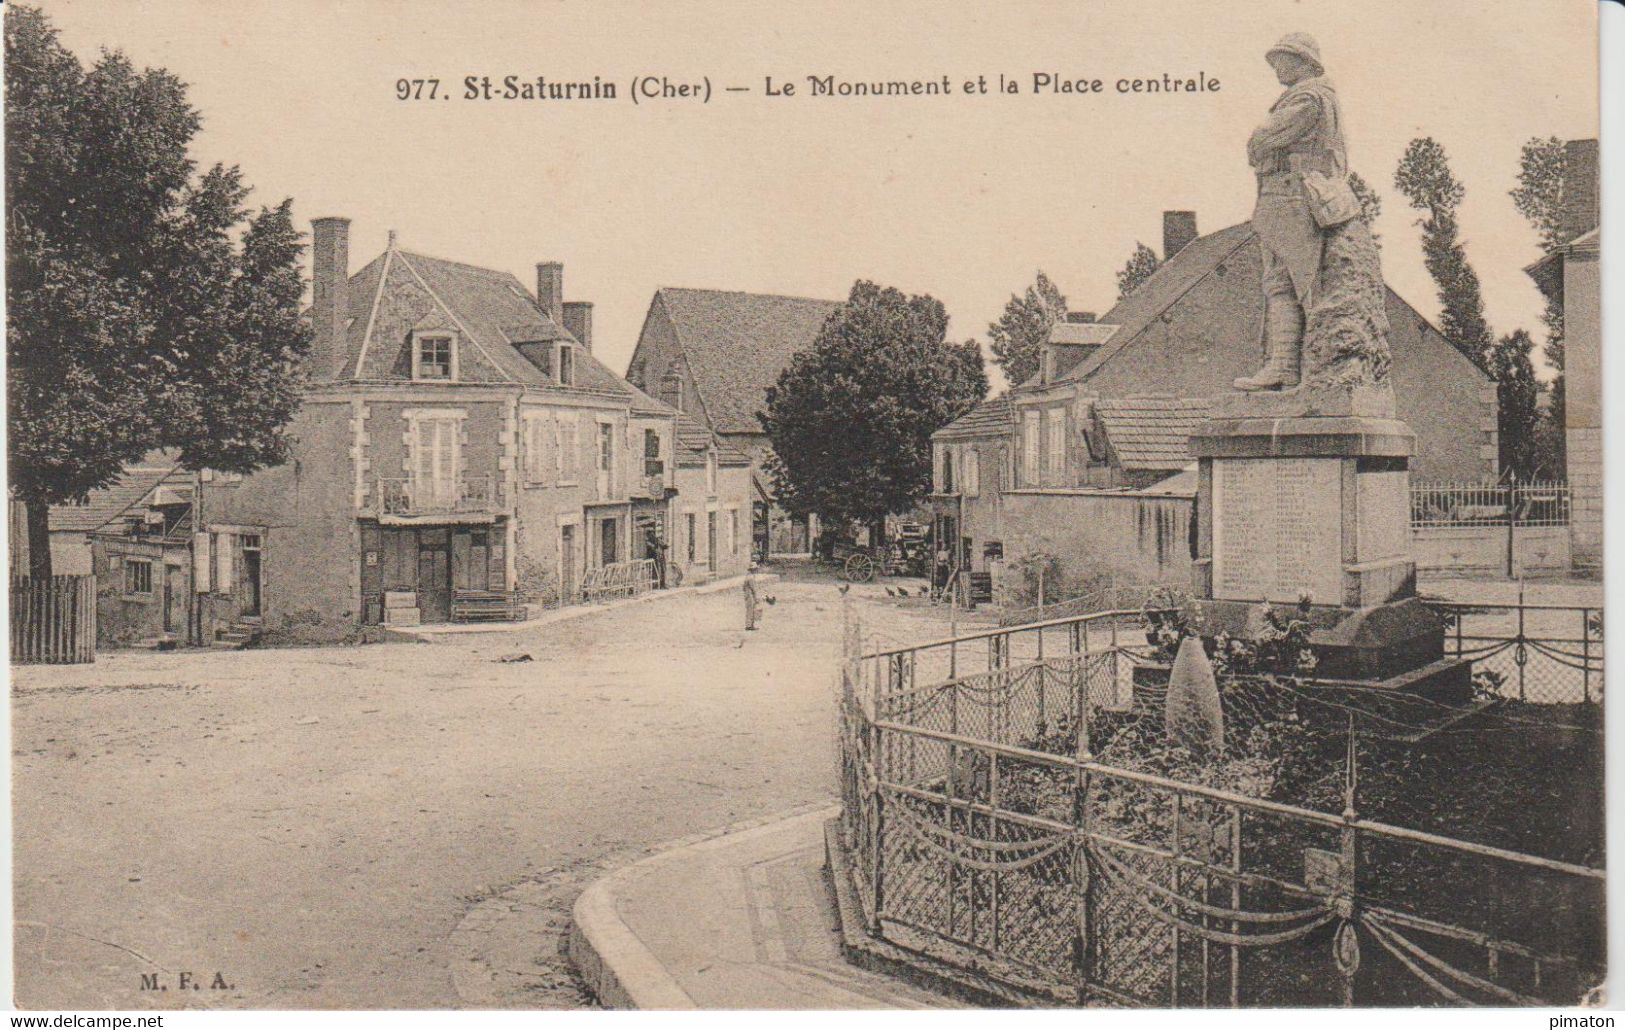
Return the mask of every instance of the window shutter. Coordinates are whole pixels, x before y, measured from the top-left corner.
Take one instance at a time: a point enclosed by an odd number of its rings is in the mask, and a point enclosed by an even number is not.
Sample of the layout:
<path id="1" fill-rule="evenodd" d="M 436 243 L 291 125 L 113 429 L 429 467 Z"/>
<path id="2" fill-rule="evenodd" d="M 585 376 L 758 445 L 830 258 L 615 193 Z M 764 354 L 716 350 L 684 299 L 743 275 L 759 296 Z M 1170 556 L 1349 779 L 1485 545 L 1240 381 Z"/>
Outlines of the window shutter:
<path id="1" fill-rule="evenodd" d="M 233 568 L 234 550 L 233 534 L 223 532 L 215 534 L 214 543 L 215 560 L 214 565 L 216 573 L 215 592 L 220 593 L 231 593 L 234 586 Z"/>
<path id="2" fill-rule="evenodd" d="M 211 552 L 211 535 L 207 532 L 195 532 L 193 536 L 193 589 L 195 593 L 203 594 L 209 591 L 211 568 L 210 556 Z"/>

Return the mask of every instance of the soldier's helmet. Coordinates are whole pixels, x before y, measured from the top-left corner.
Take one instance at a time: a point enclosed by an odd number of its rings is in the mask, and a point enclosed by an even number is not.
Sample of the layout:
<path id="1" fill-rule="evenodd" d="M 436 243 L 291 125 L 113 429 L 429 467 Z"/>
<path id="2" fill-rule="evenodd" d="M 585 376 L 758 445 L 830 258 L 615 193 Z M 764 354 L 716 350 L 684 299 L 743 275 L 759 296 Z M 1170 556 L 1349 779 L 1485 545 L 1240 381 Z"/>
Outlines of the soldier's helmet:
<path id="1" fill-rule="evenodd" d="M 1307 33 L 1295 32 L 1286 34 L 1266 52 L 1266 58 L 1277 53 L 1286 53 L 1294 55 L 1313 63 L 1320 72 L 1325 73 L 1317 41 Z"/>

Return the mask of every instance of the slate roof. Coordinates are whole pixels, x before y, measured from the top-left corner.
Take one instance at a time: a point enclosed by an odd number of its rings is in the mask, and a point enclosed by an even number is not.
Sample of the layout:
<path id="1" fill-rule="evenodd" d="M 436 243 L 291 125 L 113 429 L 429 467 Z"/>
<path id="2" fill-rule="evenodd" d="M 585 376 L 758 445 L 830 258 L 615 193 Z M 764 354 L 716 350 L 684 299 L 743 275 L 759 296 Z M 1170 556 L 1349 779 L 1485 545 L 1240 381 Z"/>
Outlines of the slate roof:
<path id="1" fill-rule="evenodd" d="M 167 452 L 152 452 L 143 458 L 142 463 L 127 467 L 115 482 L 105 488 L 91 491 L 86 504 L 51 506 L 48 514 L 50 532 L 93 532 L 114 521 L 140 502 L 169 477 L 178 476 L 177 483 L 190 484 L 190 474 L 180 470 L 174 455 Z"/>
<path id="2" fill-rule="evenodd" d="M 413 329 L 441 328 L 458 330 L 463 343 L 458 352 L 458 382 L 514 384 L 569 393 L 585 393 L 631 398 L 633 388 L 583 347 L 575 350 L 575 385 L 565 388 L 521 354 L 516 344 L 574 339 L 542 309 L 520 281 L 510 273 L 424 255 L 391 247 L 348 279 L 347 360 L 342 378 L 369 381 L 409 381 L 412 376 L 410 334 Z"/>
<path id="3" fill-rule="evenodd" d="M 1192 432 L 1207 418 L 1211 403 L 1206 399 L 1163 397 L 1132 397 L 1117 399 L 1101 399 L 1095 402 L 1094 411 L 1123 470 L 1157 470 L 1180 471 L 1191 462 L 1188 444 Z"/>
<path id="4" fill-rule="evenodd" d="M 719 432 L 760 433 L 764 430 L 755 414 L 766 404 L 765 394 L 797 352 L 811 345 L 824 321 L 842 302 L 779 295 L 668 287 L 659 290 L 656 298 L 663 303 L 712 427 Z"/>
<path id="5" fill-rule="evenodd" d="M 1157 318 L 1218 265 L 1255 238 L 1250 223 L 1242 223 L 1194 240 L 1163 264 L 1137 289 L 1100 318 L 1099 323 L 1118 327 L 1108 340 L 1082 362 L 1058 376 L 1058 381 L 1074 381 L 1084 379 L 1130 344 Z"/>
<path id="6" fill-rule="evenodd" d="M 1008 392 L 983 401 L 963 416 L 932 434 L 932 439 L 947 439 L 1004 435 L 1014 431 L 1016 423 L 1014 411 Z"/>

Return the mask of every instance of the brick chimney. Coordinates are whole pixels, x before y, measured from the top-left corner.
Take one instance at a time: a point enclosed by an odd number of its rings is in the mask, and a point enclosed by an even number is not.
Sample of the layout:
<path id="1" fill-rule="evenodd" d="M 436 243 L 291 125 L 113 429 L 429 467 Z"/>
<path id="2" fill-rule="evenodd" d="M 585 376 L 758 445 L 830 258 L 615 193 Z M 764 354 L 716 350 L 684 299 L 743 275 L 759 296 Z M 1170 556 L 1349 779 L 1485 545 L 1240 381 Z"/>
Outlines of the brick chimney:
<path id="1" fill-rule="evenodd" d="M 1196 213 L 1192 211 L 1164 211 L 1163 216 L 1163 238 L 1164 260 L 1169 260 L 1197 237 Z"/>
<path id="2" fill-rule="evenodd" d="M 583 349 L 590 353 L 592 348 L 592 325 L 593 303 L 583 301 L 574 301 L 562 303 L 562 326 L 578 341 Z"/>
<path id="3" fill-rule="evenodd" d="M 1561 242 L 1566 243 L 1600 225 L 1598 149 L 1598 139 L 1576 139 L 1565 143 L 1565 165 L 1564 180 L 1560 195 Z"/>
<path id="4" fill-rule="evenodd" d="M 541 262 L 536 265 L 537 279 L 537 300 L 541 309 L 551 317 L 555 324 L 563 326 L 563 264 L 559 262 Z"/>
<path id="5" fill-rule="evenodd" d="M 348 315 L 348 236 L 350 219 L 342 217 L 326 217 L 313 220 L 312 265 L 314 338 L 310 354 L 312 378 L 319 381 L 332 379 L 339 375 L 347 347 L 346 334 Z"/>

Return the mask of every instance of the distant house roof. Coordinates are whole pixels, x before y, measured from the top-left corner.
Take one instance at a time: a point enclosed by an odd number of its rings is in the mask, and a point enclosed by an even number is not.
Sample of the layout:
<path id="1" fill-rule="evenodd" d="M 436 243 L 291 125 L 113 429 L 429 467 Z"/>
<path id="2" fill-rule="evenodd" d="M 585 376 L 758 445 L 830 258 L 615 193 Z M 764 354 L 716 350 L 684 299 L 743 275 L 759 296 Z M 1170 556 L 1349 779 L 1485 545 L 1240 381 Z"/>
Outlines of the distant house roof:
<path id="1" fill-rule="evenodd" d="M 950 439 L 1006 435 L 1015 429 L 1015 414 L 1007 391 L 982 402 L 958 419 L 932 434 L 933 439 Z"/>
<path id="2" fill-rule="evenodd" d="M 1089 380 L 1096 372 L 1136 346 L 1175 304 L 1210 275 L 1224 276 L 1229 265 L 1249 247 L 1256 251 L 1259 241 L 1249 221 L 1197 238 L 1159 266 L 1151 276 L 1101 318 L 1101 323 L 1118 326 L 1108 341 L 1075 366 L 1057 377 L 1062 381 Z M 1414 345 L 1417 333 L 1427 331 L 1444 340 L 1404 299 L 1385 286 L 1389 311 L 1404 311 L 1407 317 L 1396 322 L 1391 313 L 1391 341 L 1396 347 Z M 1148 391 L 1167 388 L 1167 384 L 1148 378 L 1140 387 Z M 1148 377 L 1161 374 L 1154 366 L 1131 361 L 1129 368 L 1144 367 Z"/>
<path id="3" fill-rule="evenodd" d="M 1600 226 L 1548 251 L 1542 258 L 1524 268 L 1545 295 L 1561 297 L 1563 284 L 1562 269 L 1564 260 L 1571 256 L 1590 256 L 1600 254 Z"/>
<path id="4" fill-rule="evenodd" d="M 1206 399 L 1162 397 L 1132 397 L 1117 399 L 1102 399 L 1095 402 L 1094 411 L 1105 430 L 1107 439 L 1123 469 L 1137 471 L 1178 471 L 1190 464 L 1189 439 L 1193 431 L 1207 418 L 1211 403 Z"/>
<path id="5" fill-rule="evenodd" d="M 455 329 L 465 342 L 457 356 L 459 382 L 513 384 L 568 393 L 630 397 L 631 386 L 582 347 L 576 349 L 573 386 L 562 386 L 524 356 L 517 345 L 574 339 L 544 311 L 517 278 L 510 273 L 402 250 L 392 246 L 349 278 L 345 365 L 339 378 L 369 381 L 409 381 L 412 377 L 411 332 L 420 329 Z"/>
<path id="6" fill-rule="evenodd" d="M 167 481 L 173 486 L 190 485 L 190 474 L 180 469 L 174 454 L 159 451 L 150 453 L 138 464 L 127 467 L 115 482 L 104 488 L 91 491 L 85 504 L 51 506 L 49 510 L 49 531 L 54 532 L 93 532 L 117 520 L 126 512 L 140 503 Z"/>
<path id="7" fill-rule="evenodd" d="M 663 302 L 711 426 L 720 433 L 763 433 L 757 414 L 766 404 L 766 392 L 797 352 L 810 346 L 827 317 L 840 306 L 840 302 L 778 295 L 667 287 L 657 291 L 657 300 Z"/>
<path id="8" fill-rule="evenodd" d="M 1192 462 L 1175 474 L 1133 492 L 1142 495 L 1176 497 L 1194 497 L 1198 492 L 1199 478 L 1197 464 Z"/>
<path id="9" fill-rule="evenodd" d="M 716 446 L 719 466 L 738 467 L 750 465 L 750 459 L 745 453 L 729 445 L 709 429 L 689 415 L 677 413 L 675 433 L 677 449 L 681 452 L 678 463 L 683 464 L 683 455 L 687 456 L 687 464 L 703 464 L 703 456 L 709 447 Z"/>

